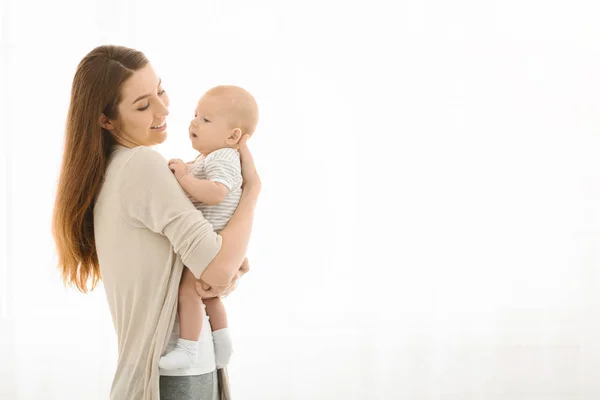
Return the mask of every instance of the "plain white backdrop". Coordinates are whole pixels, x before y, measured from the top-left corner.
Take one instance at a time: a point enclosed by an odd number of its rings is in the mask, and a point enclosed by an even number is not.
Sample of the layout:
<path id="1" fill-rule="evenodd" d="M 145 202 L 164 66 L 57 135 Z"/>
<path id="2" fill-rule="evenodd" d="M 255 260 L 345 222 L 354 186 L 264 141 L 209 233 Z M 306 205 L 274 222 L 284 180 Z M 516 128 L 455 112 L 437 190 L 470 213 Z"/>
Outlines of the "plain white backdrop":
<path id="1" fill-rule="evenodd" d="M 50 225 L 72 77 L 79 60 L 95 46 L 108 43 L 130 46 L 147 53 L 171 97 L 168 141 L 157 149 L 166 157 L 193 158 L 186 129 L 199 95 L 212 86 L 225 83 L 243 86 L 254 94 L 262 111 L 259 126 L 251 144 L 264 184 L 249 255 L 253 268 L 227 302 L 236 350 L 230 370 L 235 400 L 366 399 L 451 400 L 590 400 L 600 398 L 600 117 L 600 4 L 592 1 L 369 1 L 204 1 L 200 2 L 3 0 L 0 4 L 0 236 L 0 398 L 10 400 L 57 399 L 107 399 L 117 354 L 116 341 L 102 287 L 88 296 L 64 289 L 60 283 Z"/>

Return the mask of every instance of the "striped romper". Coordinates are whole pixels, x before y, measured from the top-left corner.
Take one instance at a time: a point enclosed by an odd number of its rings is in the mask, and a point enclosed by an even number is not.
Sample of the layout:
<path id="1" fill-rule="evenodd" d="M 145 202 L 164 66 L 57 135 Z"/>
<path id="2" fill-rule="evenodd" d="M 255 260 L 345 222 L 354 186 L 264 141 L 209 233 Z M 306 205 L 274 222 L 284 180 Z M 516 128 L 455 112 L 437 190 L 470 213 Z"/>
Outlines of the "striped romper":
<path id="1" fill-rule="evenodd" d="M 195 207 L 202 212 L 205 218 L 213 225 L 214 229 L 218 234 L 227 224 L 238 206 L 242 191 L 241 187 L 242 181 L 240 158 L 238 151 L 230 148 L 224 148 L 215 151 L 206 156 L 200 155 L 190 167 L 190 172 L 195 178 L 200 179 L 209 180 L 220 183 L 228 187 L 230 191 L 227 197 L 220 203 L 216 205 L 208 205 L 200 202 L 190 197 Z"/>

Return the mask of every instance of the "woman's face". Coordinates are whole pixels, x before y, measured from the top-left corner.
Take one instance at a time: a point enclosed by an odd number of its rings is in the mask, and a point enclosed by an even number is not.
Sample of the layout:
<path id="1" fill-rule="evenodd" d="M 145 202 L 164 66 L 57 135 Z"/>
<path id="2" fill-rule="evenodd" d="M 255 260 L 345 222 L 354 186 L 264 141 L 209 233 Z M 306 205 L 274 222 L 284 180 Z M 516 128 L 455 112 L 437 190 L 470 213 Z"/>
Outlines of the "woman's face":
<path id="1" fill-rule="evenodd" d="M 161 84 L 160 80 L 149 62 L 145 67 L 134 72 L 132 76 L 125 82 L 122 88 L 121 101 L 118 107 L 118 119 L 111 122 L 115 128 L 111 130 L 116 136 L 117 141 L 122 145 L 127 147 L 146 146 L 151 146 L 162 143 L 166 139 L 167 133 L 166 118 L 168 114 L 169 99 Z"/>

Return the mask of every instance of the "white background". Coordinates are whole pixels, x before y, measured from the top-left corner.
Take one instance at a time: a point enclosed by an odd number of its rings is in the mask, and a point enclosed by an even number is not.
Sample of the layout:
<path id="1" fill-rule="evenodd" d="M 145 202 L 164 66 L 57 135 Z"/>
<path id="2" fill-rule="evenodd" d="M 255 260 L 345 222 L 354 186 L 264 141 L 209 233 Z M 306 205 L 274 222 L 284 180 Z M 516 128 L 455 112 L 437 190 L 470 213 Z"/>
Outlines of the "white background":
<path id="1" fill-rule="evenodd" d="M 435 1 L 206 1 L 184 2 L 130 1 L 3 0 L 0 4 L 0 155 L 0 399 L 107 399 L 116 359 L 116 341 L 102 288 L 87 296 L 61 287 L 50 225 L 72 77 L 79 60 L 98 44 L 120 44 L 142 50 L 152 62 L 171 97 L 168 141 L 157 149 L 166 157 L 192 158 L 186 130 L 199 95 L 216 84 L 237 84 L 253 92 L 261 108 L 261 121 L 251 144 L 264 184 L 249 256 L 253 270 L 227 302 L 236 350 L 230 369 L 235 400 L 361 399 L 458 400 L 590 400 L 600 398 L 600 241 L 600 23 L 600 5 L 592 1 L 475 0 Z"/>

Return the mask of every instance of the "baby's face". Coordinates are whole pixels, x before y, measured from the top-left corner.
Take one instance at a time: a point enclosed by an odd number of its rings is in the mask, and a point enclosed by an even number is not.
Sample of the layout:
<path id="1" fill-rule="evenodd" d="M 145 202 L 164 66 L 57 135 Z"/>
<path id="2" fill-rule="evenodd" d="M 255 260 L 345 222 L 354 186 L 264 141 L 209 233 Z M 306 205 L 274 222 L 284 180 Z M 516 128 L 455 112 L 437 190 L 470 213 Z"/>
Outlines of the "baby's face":
<path id="1" fill-rule="evenodd" d="M 233 130 L 225 116 L 223 111 L 227 109 L 220 98 L 213 96 L 208 97 L 204 96 L 199 101 L 195 110 L 195 115 L 190 123 L 189 130 L 189 135 L 194 149 L 205 155 L 222 148 L 229 147 L 227 140 L 231 135 Z"/>

